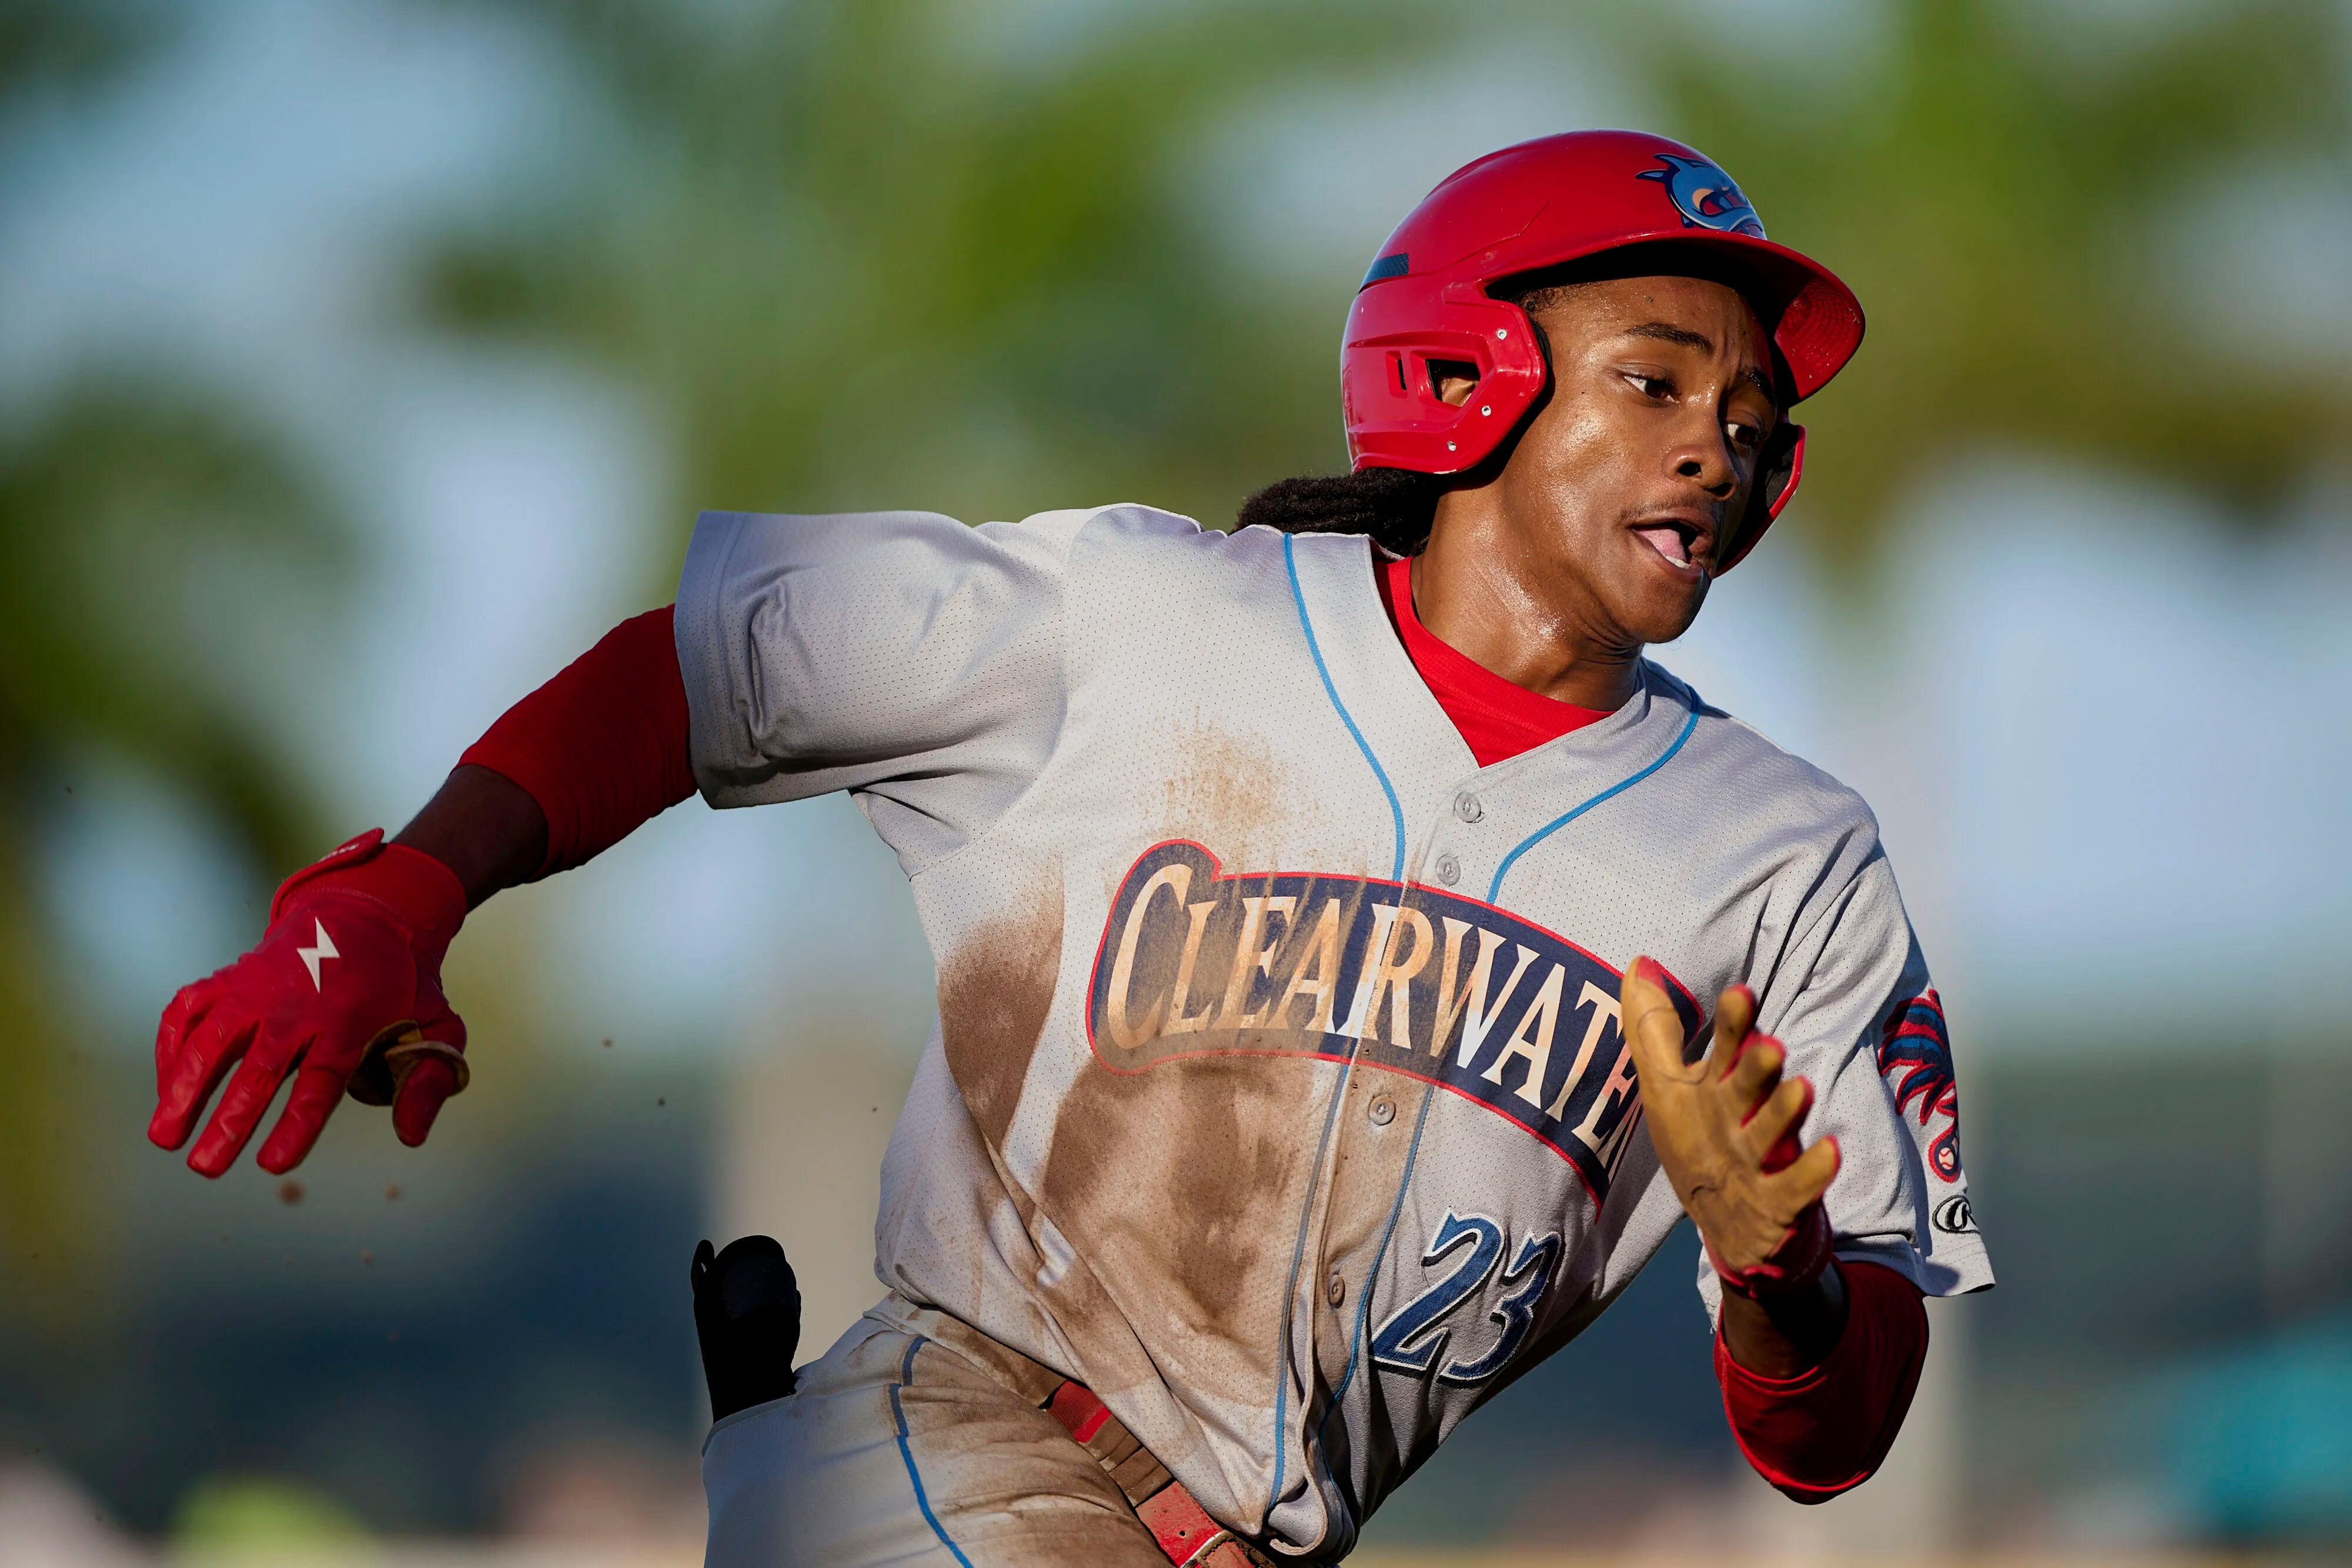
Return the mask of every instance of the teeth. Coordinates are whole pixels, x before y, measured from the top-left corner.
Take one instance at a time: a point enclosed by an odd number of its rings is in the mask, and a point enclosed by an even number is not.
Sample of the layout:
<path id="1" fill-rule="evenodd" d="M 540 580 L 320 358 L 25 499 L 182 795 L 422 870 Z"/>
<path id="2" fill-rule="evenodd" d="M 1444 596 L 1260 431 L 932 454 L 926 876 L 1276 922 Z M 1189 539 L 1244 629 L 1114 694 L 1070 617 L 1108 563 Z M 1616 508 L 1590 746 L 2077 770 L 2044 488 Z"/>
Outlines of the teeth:
<path id="1" fill-rule="evenodd" d="M 1689 564 L 1688 542 L 1678 530 L 1666 528 L 1653 528 L 1641 530 L 1644 538 L 1663 557 L 1677 565 L 1685 566 Z"/>

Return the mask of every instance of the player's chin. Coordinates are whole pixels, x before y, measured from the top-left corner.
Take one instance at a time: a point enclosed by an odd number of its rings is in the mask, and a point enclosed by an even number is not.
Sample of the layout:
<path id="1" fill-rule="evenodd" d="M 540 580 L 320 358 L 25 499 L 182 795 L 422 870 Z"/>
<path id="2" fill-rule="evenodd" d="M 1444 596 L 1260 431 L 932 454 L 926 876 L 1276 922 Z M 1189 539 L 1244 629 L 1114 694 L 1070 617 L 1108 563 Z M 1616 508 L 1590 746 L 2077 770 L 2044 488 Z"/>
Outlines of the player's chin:
<path id="1" fill-rule="evenodd" d="M 1692 624 L 1704 603 L 1713 577 L 1706 570 L 1686 571 L 1660 570 L 1666 565 L 1653 556 L 1647 562 L 1637 559 L 1620 583 L 1619 619 L 1627 631 L 1643 644 L 1665 643 L 1681 636 Z"/>

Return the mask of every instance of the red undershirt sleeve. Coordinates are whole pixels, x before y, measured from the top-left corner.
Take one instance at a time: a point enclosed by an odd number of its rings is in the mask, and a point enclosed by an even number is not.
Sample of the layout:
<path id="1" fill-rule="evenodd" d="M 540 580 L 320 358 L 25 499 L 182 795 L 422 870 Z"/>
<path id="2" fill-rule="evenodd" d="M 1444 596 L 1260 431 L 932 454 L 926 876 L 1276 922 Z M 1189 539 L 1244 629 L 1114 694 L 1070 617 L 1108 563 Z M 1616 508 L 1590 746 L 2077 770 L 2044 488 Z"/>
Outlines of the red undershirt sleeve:
<path id="1" fill-rule="evenodd" d="M 541 808 L 549 825 L 546 855 L 536 874 L 541 877 L 583 863 L 697 789 L 691 765 L 688 707 L 673 636 L 673 609 L 666 607 L 625 620 L 584 654 L 504 714 L 459 761 L 494 770 L 529 792 Z"/>
<path id="2" fill-rule="evenodd" d="M 1920 1291 L 1897 1271 L 1875 1264 L 1840 1260 L 1849 1300 L 1848 1322 L 1837 1345 L 1822 1364 L 1790 1379 L 1762 1378 L 1734 1361 L 1717 1331 L 1714 1363 L 1735 1439 L 1753 1468 L 1780 1491 L 1801 1502 L 1821 1502 L 1861 1484 L 1874 1472 L 1891 1448 L 1916 1387 L 1929 1336 Z"/>

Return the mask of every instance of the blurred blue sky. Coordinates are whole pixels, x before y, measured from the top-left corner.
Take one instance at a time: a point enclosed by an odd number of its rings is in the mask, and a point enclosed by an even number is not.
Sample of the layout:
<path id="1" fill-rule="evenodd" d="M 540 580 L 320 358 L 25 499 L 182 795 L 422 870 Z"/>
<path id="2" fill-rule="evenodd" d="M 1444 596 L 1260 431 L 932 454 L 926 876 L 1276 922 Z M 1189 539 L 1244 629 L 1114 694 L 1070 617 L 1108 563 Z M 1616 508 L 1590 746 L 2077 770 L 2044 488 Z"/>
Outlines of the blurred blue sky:
<path id="1" fill-rule="evenodd" d="M 679 529 L 648 525 L 666 441 L 626 392 L 550 360 L 438 346 L 394 312 L 392 238 L 418 218 L 493 200 L 536 161 L 590 154 L 557 143 L 572 89 L 526 37 L 468 16 L 352 0 L 220 0 L 192 9 L 197 40 L 110 98 L 95 123 L 37 116 L 0 139 L 14 223 L 0 243 L 0 412 L 26 406 L 57 374 L 93 354 L 129 365 L 171 343 L 305 430 L 368 531 L 357 599 L 289 612 L 287 626 L 220 629 L 255 709 L 311 757 L 341 821 L 397 825 L 492 716 L 622 615 Z M 1692 636 L 1659 655 L 1716 701 L 1864 790 L 1876 807 L 1969 1051 L 2116 1046 L 2140 1022 L 2232 1030 L 2237 1041 L 2309 1035 L 2346 983 L 2332 957 L 2352 936 L 2352 821 L 2339 806 L 2352 741 L 2352 546 L 2340 483 L 2315 487 L 2264 532 L 2200 515 L 2195 498 L 2018 454 L 1985 453 L 1915 498 L 1882 575 L 1861 598 L 1832 598 L 1809 568 L 1801 501 L 1773 544 L 1721 587 Z M 844 802 L 717 817 L 690 803 L 591 870 L 536 893 L 535 929 L 563 955 L 565 1007 L 682 1046 L 760 1038 L 751 1020 L 774 1007 L 866 1008 L 911 1050 L 928 1006 L 928 970 L 894 866 Z M 1430 109 L 1391 115 L 1370 157 L 1360 123 L 1384 94 L 1307 89 L 1228 125 L 1181 171 L 1238 256 L 1273 275 L 1358 267 L 1412 199 L 1457 162 L 1522 135 L 1641 115 L 1602 58 L 1576 72 L 1483 55 L 1438 67 L 1480 90 L 1412 95 Z M 203 823 L 93 758 L 91 785 L 59 809 L 48 883 L 120 1037 L 134 1042 L 173 984 L 240 947 L 264 890 L 243 885 Z M 2258 329 L 2292 355 L 2341 341 L 2345 193 L 2293 204 L 2293 170 L 2252 172 L 2172 222 L 2148 264 L 2221 304 L 2184 330 Z M 997 47 L 1046 50 L 1092 6 L 1036 4 L 982 27 Z M 1866 55 L 1856 6 L 1778 7 Z M 2247 244 L 2245 214 L 2285 207 L 2286 246 Z M 904 993 L 838 995 L 844 975 L 901 977 Z M 1822 430 L 1815 463 L 1870 462 Z M 1037 496 L 1038 508 L 1148 497 Z"/>

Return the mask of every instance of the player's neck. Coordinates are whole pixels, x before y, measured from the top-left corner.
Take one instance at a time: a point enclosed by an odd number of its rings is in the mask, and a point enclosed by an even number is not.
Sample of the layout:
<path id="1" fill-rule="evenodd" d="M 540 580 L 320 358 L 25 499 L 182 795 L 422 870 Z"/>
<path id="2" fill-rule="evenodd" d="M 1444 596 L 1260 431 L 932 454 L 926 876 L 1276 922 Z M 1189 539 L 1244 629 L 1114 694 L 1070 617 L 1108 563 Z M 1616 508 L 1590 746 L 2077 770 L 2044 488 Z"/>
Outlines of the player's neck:
<path id="1" fill-rule="evenodd" d="M 1535 569 L 1485 517 L 1444 517 L 1412 570 L 1412 597 L 1416 616 L 1432 634 L 1483 667 L 1517 685 L 1560 702 L 1606 711 L 1618 709 L 1637 690 L 1643 645 L 1607 627 L 1580 584 L 1562 582 L 1560 573 Z"/>

